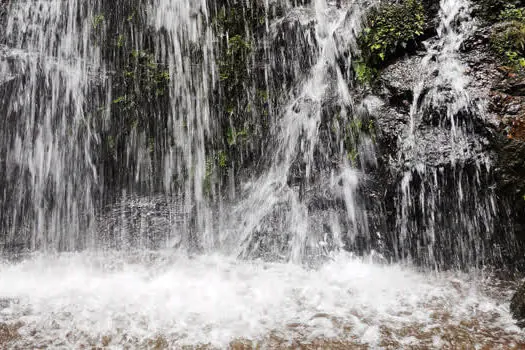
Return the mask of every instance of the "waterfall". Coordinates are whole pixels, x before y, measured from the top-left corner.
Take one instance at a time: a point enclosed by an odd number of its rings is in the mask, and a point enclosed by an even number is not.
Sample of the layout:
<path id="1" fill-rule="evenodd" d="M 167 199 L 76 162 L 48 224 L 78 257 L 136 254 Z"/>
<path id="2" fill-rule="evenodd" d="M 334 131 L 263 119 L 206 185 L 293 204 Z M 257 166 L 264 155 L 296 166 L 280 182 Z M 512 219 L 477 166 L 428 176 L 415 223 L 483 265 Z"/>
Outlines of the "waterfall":
<path id="1" fill-rule="evenodd" d="M 398 252 L 402 256 L 421 261 L 428 265 L 438 267 L 483 265 L 488 256 L 484 255 L 493 249 L 490 236 L 494 230 L 495 198 L 491 189 L 482 187 L 489 181 L 491 162 L 489 156 L 473 157 L 474 154 L 484 154 L 484 146 L 474 133 L 475 118 L 483 118 L 486 111 L 482 103 L 471 98 L 467 89 L 468 78 L 465 73 L 465 68 L 459 57 L 462 44 L 475 28 L 476 24 L 471 17 L 471 5 L 469 1 L 444 1 L 440 2 L 438 38 L 428 43 L 427 54 L 420 62 L 421 80 L 414 85 L 409 128 L 402 142 L 402 151 L 399 160 L 405 170 L 399 185 L 400 194 L 397 217 L 399 230 Z"/>
<path id="2" fill-rule="evenodd" d="M 184 208 L 191 208 L 194 219 L 183 226 L 171 231 L 177 234 L 193 230 L 205 236 L 198 242 L 193 242 L 191 237 L 170 237 L 171 242 L 183 239 L 185 245 L 200 244 L 209 249 L 213 248 L 214 240 L 211 230 L 212 217 L 203 190 L 203 185 L 206 180 L 207 158 L 207 142 L 211 135 L 213 124 L 209 99 L 215 80 L 216 70 L 213 53 L 214 36 L 209 24 L 210 20 L 206 2 L 158 0 L 152 6 L 152 15 L 154 28 L 163 34 L 158 39 L 155 46 L 155 52 L 162 56 L 160 60 L 168 65 L 170 74 L 170 105 L 166 112 L 168 115 L 167 132 L 170 136 L 169 144 L 163 151 L 163 181 L 165 193 L 178 195 L 182 199 Z M 196 61 L 191 50 L 199 50 L 201 57 Z M 175 184 L 173 178 L 185 179 L 183 186 Z"/>
<path id="3" fill-rule="evenodd" d="M 2 147 L 4 173 L 3 246 L 13 248 L 68 250 L 108 246 L 124 249 L 135 247 L 174 247 L 196 251 L 222 251 L 242 257 L 261 257 L 299 262 L 322 256 L 339 249 L 367 252 L 385 245 L 380 238 L 393 235 L 389 232 L 371 232 L 366 194 L 359 193 L 370 169 L 376 166 L 376 152 L 370 137 L 355 127 L 369 122 L 369 100 L 360 98 L 347 77 L 359 52 L 357 41 L 367 12 L 375 3 L 350 2 L 336 7 L 323 0 L 313 1 L 310 7 L 291 7 L 287 15 L 271 23 L 266 17 L 266 89 L 272 84 L 267 74 L 280 59 L 270 48 L 289 23 L 303 23 L 302 39 L 296 43 L 297 59 L 311 64 L 295 70 L 295 84 L 282 88 L 282 97 L 276 99 L 262 161 L 262 169 L 256 176 L 233 178 L 229 189 L 238 192 L 225 201 L 215 190 L 213 172 L 217 157 L 218 114 L 212 98 L 219 86 L 212 18 L 206 2 L 158 1 L 129 12 L 127 20 L 119 22 L 109 15 L 117 9 L 94 4 L 65 4 L 46 1 L 36 7 L 17 2 L 9 7 L 1 70 L 8 79 L 4 84 L 5 126 Z M 440 2 L 438 36 L 427 43 L 427 52 L 420 62 L 421 78 L 414 86 L 409 128 L 400 140 L 399 166 L 403 172 L 397 195 L 396 235 L 387 244 L 398 259 L 415 260 L 428 266 L 443 266 L 446 261 L 456 266 L 482 265 L 490 248 L 496 204 L 490 189 L 481 188 L 491 173 L 489 157 L 473 159 L 473 154 L 484 154 L 483 144 L 476 139 L 470 118 L 483 116 L 483 106 L 469 98 L 465 69 L 459 58 L 459 50 L 466 37 L 476 28 L 468 2 Z M 158 75 L 169 77 L 166 87 L 160 86 Z M 115 38 L 105 37 L 111 29 L 121 33 Z M 153 84 L 157 84 L 153 92 L 139 92 Z"/>
<path id="4" fill-rule="evenodd" d="M 0 348 L 288 349 L 339 348 L 524 348 L 525 336 L 510 315 L 508 302 L 514 283 L 492 270 L 501 267 L 508 237 L 498 237 L 503 203 L 495 192 L 494 148 L 487 136 L 488 105 L 473 93 L 475 76 L 468 67 L 465 50 L 483 25 L 476 16 L 474 0 L 440 0 L 437 15 L 430 1 L 408 0 L 83 0 L 0 0 Z M 427 28 L 412 34 L 414 43 L 399 43 L 380 64 L 366 62 L 363 40 L 374 27 L 374 16 L 410 3 L 428 13 Z M 396 78 L 403 96 L 392 94 L 386 76 L 399 65 L 404 67 Z M 370 69 L 370 80 L 362 79 L 362 69 Z"/>
<path id="5" fill-rule="evenodd" d="M 355 3 L 339 8 L 329 6 L 325 0 L 315 0 L 312 5 L 311 13 L 296 13 L 292 10 L 288 16 L 298 16 L 304 20 L 311 18 L 315 22 L 314 35 L 310 40 L 317 44 L 310 49 L 314 64 L 300 81 L 300 86 L 294 87 L 275 128 L 275 141 L 271 143 L 269 170 L 252 183 L 247 184 L 247 198 L 238 203 L 233 214 L 234 220 L 240 218 L 239 227 L 227 230 L 223 240 L 243 243 L 234 249 L 242 256 L 251 256 L 259 254 L 258 249 L 272 257 L 297 262 L 303 262 L 305 258 L 324 254 L 328 243 L 335 248 L 343 248 L 342 236 L 352 239 L 359 230 L 367 230 L 354 198 L 359 176 L 357 170 L 350 162 L 344 151 L 338 155 L 338 164 L 332 169 L 314 175 L 315 157 L 328 157 L 320 145 L 320 129 L 326 101 L 333 100 L 342 120 L 360 120 L 360 116 L 338 62 L 342 49 L 350 47 L 356 50 L 356 37 L 361 32 L 363 16 L 367 8 Z M 344 201 L 345 214 L 341 217 L 319 218 L 309 209 L 308 194 L 316 186 L 326 187 L 329 197 L 338 197 Z M 313 225 L 315 219 L 326 220 L 325 224 L 330 226 L 329 231 Z M 344 224 L 347 228 L 344 233 L 340 228 Z M 303 177 L 298 183 L 293 177 Z"/>
<path id="6" fill-rule="evenodd" d="M 135 7 L 126 0 L 113 4 L 52 1 L 14 2 L 9 5 L 0 69 L 5 79 L 2 83 L 2 163 L 2 173 L 7 174 L 2 184 L 2 247 L 10 251 L 45 249 L 62 251 L 108 246 L 118 247 L 178 245 L 188 247 L 195 245 L 193 232 L 209 232 L 209 209 L 203 191 L 206 169 L 206 143 L 210 136 L 212 123 L 209 101 L 214 82 L 213 38 L 205 3 L 161 1 Z M 152 239 L 144 239 L 150 220 L 137 224 L 125 214 L 131 210 L 137 215 L 156 206 L 167 208 L 162 229 Z M 110 202 L 112 209 L 96 209 Z"/>
<path id="7" fill-rule="evenodd" d="M 9 3 L 7 22 L 1 38 L 2 54 L 0 58 L 2 114 L 1 140 L 2 206 L 0 217 L 3 245 L 34 249 L 69 250 L 85 246 L 92 238 L 94 219 L 93 194 L 98 184 L 98 175 L 92 157 L 93 144 L 98 138 L 90 120 L 92 109 L 97 103 L 96 85 L 104 85 L 104 68 L 99 47 L 93 43 L 90 30 L 93 26 L 95 2 L 83 3 L 79 1 L 52 1 L 18 2 Z"/>

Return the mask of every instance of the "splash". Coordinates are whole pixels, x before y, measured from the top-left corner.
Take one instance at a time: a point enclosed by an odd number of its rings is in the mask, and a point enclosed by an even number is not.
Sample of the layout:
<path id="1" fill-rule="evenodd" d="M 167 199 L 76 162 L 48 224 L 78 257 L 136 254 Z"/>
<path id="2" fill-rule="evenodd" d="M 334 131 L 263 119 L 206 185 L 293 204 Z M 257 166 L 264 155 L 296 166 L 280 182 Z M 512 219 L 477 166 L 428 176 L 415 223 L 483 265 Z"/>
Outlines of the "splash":
<path id="1" fill-rule="evenodd" d="M 22 347 L 43 346 L 59 347 L 102 346 L 151 346 L 172 347 L 206 345 L 210 348 L 225 348 L 239 339 L 245 339 L 274 348 L 286 348 L 295 341 L 311 344 L 320 339 L 345 342 L 354 346 L 385 347 L 426 346 L 434 348 L 447 347 L 513 347 L 523 343 L 520 332 L 508 314 L 506 295 L 488 276 L 455 273 L 427 274 L 399 265 L 382 265 L 346 254 L 332 255 L 332 260 L 317 270 L 309 270 L 293 264 L 246 262 L 218 255 L 190 258 L 167 252 L 140 252 L 125 255 L 115 252 L 74 254 L 50 256 L 35 255 L 17 264 L 3 263 L 0 267 L 0 321 L 16 326 L 18 335 L 10 345 Z"/>

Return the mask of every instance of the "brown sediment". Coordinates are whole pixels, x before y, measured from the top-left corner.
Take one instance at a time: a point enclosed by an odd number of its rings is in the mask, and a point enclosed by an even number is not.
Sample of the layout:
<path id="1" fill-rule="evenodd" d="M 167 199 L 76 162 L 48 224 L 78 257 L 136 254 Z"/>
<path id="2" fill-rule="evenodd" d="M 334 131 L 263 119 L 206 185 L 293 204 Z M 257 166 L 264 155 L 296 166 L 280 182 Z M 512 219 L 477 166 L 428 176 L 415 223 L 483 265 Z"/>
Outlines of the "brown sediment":
<path id="1" fill-rule="evenodd" d="M 20 335 L 17 331 L 24 325 L 20 322 L 18 322 L 13 324 L 5 323 L 0 323 L 0 348 L 5 348 L 12 342 L 20 337 Z"/>

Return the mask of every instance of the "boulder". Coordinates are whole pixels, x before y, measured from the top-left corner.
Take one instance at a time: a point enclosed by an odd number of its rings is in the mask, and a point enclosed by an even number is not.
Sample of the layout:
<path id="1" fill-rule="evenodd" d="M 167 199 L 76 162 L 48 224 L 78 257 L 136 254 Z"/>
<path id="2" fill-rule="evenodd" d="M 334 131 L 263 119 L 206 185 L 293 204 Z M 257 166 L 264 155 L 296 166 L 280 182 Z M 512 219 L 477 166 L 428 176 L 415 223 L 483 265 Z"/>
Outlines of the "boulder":
<path id="1" fill-rule="evenodd" d="M 512 315 L 517 321 L 518 326 L 525 327 L 525 284 L 522 284 L 511 299 L 510 308 Z"/>

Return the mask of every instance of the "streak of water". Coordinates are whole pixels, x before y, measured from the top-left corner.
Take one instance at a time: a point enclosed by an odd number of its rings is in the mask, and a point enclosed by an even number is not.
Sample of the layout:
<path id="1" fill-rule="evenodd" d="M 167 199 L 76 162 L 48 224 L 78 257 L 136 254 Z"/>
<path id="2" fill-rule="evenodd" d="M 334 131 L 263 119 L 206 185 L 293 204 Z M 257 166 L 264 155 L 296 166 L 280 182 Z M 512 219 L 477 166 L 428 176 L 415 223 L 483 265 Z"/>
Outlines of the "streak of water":
<path id="1" fill-rule="evenodd" d="M 0 71 L 3 77 L 0 83 L 2 123 L 0 153 L 0 172 L 6 176 L 0 184 L 2 204 L 0 212 L 1 249 L 12 250 L 27 249 L 74 250 L 109 243 L 100 241 L 101 235 L 115 242 L 131 242 L 133 233 L 120 230 L 108 233 L 103 221 L 97 228 L 96 218 L 95 207 L 108 198 L 111 203 L 120 191 L 145 192 L 155 201 L 162 189 L 177 208 L 184 208 L 185 218 L 164 228 L 172 235 L 162 235 L 162 245 L 172 241 L 188 249 L 197 245 L 190 232 L 198 231 L 203 237 L 197 244 L 207 247 L 213 246 L 208 209 L 203 192 L 207 159 L 205 146 L 211 127 L 209 98 L 214 81 L 213 39 L 205 1 L 154 1 L 146 12 L 144 4 L 127 10 L 131 13 L 127 19 L 119 18 L 120 10 L 114 4 L 102 4 L 98 1 L 14 1 L 7 5 L 6 28 L 0 37 Z M 140 82 L 141 75 L 148 79 L 159 66 L 166 67 L 169 78 L 168 95 L 169 106 L 156 106 L 145 98 L 155 82 Z M 130 108 L 119 108 L 119 100 L 148 103 L 148 111 L 142 106 L 134 106 L 140 115 Z M 150 50 L 156 54 L 145 64 L 138 59 L 150 56 Z M 107 32 L 122 27 L 128 31 L 123 33 Z M 121 88 L 121 96 L 113 96 L 115 87 Z M 130 2 L 120 1 L 119 6 L 132 6 Z M 140 23 L 144 28 L 133 28 L 134 23 Z M 195 61 L 195 52 L 199 52 L 199 63 Z M 112 180 L 114 174 L 126 174 Z M 147 14 L 147 21 L 138 18 Z M 122 82 L 122 76 L 131 76 Z M 151 185 L 159 182 L 164 186 Z"/>
<path id="2" fill-rule="evenodd" d="M 314 0 L 312 6 L 313 18 L 315 22 L 314 41 L 317 45 L 312 53 L 316 60 L 309 72 L 284 108 L 276 129 L 276 148 L 272 149 L 271 168 L 252 184 L 248 184 L 248 197 L 237 206 L 234 216 L 241 218 L 240 224 L 231 232 L 226 232 L 225 240 L 231 240 L 233 235 L 235 242 L 245 242 L 239 247 L 241 255 L 250 256 L 253 249 L 260 249 L 250 245 L 257 231 L 264 231 L 271 223 L 267 219 L 280 209 L 278 230 L 285 248 L 281 257 L 294 262 L 302 261 L 307 251 L 317 251 L 322 238 L 309 227 L 309 212 L 301 194 L 308 190 L 314 158 L 314 153 L 319 142 L 319 129 L 321 121 L 323 104 L 334 86 L 336 95 L 331 97 L 339 103 L 342 118 L 351 120 L 355 117 L 345 112 L 354 108 L 352 98 L 337 61 L 341 49 L 355 47 L 356 37 L 361 32 L 363 16 L 368 8 L 359 3 L 351 3 L 342 8 L 330 7 L 325 0 Z M 355 221 L 353 193 L 357 179 L 357 173 L 351 169 L 351 165 L 343 160 L 336 171 L 335 177 L 343 182 L 345 203 L 349 219 Z M 305 183 L 299 186 L 290 183 L 293 166 L 298 164 L 302 169 Z"/>
<path id="3" fill-rule="evenodd" d="M 160 36 L 156 44 L 156 51 L 162 61 L 168 64 L 171 78 L 170 91 L 170 108 L 166 111 L 169 115 L 168 132 L 171 137 L 170 144 L 164 151 L 164 186 L 167 193 L 179 195 L 183 200 L 185 206 L 193 208 L 192 213 L 193 218 L 183 227 L 177 227 L 179 231 L 185 232 L 184 243 L 188 248 L 198 243 L 200 249 L 211 250 L 215 246 L 212 228 L 212 216 L 203 191 L 207 168 L 206 142 L 210 136 L 212 123 L 209 98 L 215 81 L 215 64 L 213 54 L 213 34 L 205 0 L 200 1 L 182 0 L 178 1 L 154 0 L 152 19 L 154 23 L 154 28 L 161 32 L 165 31 L 165 36 Z M 200 62 L 196 62 L 190 54 L 192 49 L 201 51 Z M 197 242 L 188 236 L 190 231 L 197 231 L 202 237 Z M 177 189 L 178 185 L 174 179 L 185 179 L 182 188 Z"/>
<path id="4" fill-rule="evenodd" d="M 94 217 L 92 194 L 97 184 L 97 174 L 92 159 L 92 145 L 96 137 L 89 121 L 90 102 L 86 95 L 91 92 L 93 75 L 103 74 L 99 48 L 92 40 L 91 31 L 95 2 L 42 0 L 13 2 L 9 6 L 6 27 L 0 38 L 9 49 L 0 56 L 0 72 L 10 79 L 1 82 L 4 104 L 0 108 L 2 115 L 0 157 L 6 157 L 0 164 L 4 191 L 2 199 L 2 231 L 9 227 L 9 232 L 3 232 L 2 239 L 6 244 L 23 246 L 27 248 L 74 249 L 82 246 L 91 239 Z"/>
<path id="5" fill-rule="evenodd" d="M 440 4 L 438 35 L 437 40 L 428 43 L 428 52 L 420 63 L 422 78 L 415 86 L 412 106 L 410 110 L 410 123 L 407 134 L 401 144 L 404 173 L 399 186 L 400 199 L 398 205 L 399 252 L 402 257 L 410 257 L 432 266 L 454 265 L 459 266 L 483 264 L 486 250 L 490 248 L 490 235 L 493 230 L 493 218 L 495 214 L 494 197 L 490 189 L 482 188 L 485 178 L 490 171 L 490 161 L 488 157 L 477 159 L 472 154 L 483 154 L 483 144 L 473 136 L 474 118 L 483 118 L 483 108 L 470 99 L 467 89 L 468 79 L 465 74 L 465 68 L 460 59 L 460 48 L 468 36 L 472 34 L 476 24 L 470 15 L 471 5 L 470 1 L 442 0 Z"/>

